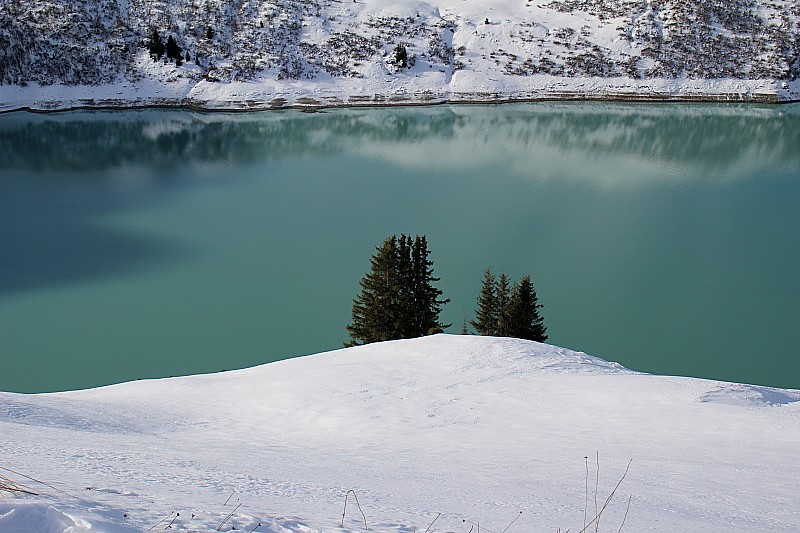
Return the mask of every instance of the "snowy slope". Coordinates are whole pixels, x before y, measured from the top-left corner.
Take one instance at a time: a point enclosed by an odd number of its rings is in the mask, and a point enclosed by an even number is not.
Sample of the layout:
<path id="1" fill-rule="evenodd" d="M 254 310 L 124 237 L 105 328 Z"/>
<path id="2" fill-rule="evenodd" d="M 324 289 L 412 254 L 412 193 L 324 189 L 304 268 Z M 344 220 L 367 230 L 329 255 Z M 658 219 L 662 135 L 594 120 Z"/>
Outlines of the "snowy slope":
<path id="1" fill-rule="evenodd" d="M 432 530 L 467 533 L 479 523 L 484 531 L 531 532 L 582 529 L 588 493 L 588 515 L 594 515 L 596 460 L 599 454 L 599 508 L 631 463 L 629 471 L 601 518 L 600 531 L 616 531 L 625 519 L 624 531 L 689 532 L 701 531 L 782 532 L 800 531 L 800 392 L 696 379 L 639 374 L 585 354 L 522 340 L 439 335 L 420 339 L 367 345 L 220 374 L 134 382 L 92 390 L 40 395 L 0 394 L 0 468 L 1 475 L 40 494 L 0 498 L 0 531 L 113 532 L 172 530 L 183 531 L 363 531 L 365 520 L 370 531 L 405 532 Z M 339 526 L 347 490 L 356 493 L 363 516 L 351 494 L 342 530 Z"/>
<path id="2" fill-rule="evenodd" d="M 541 99 L 723 100 L 776 102 L 800 99 L 800 8 L 795 0 L 643 0 L 558 0 L 540 3 L 518 0 L 264 0 L 102 0 L 12 0 L 0 3 L 0 111 L 28 107 L 47 110 L 75 107 L 165 105 L 218 109 L 245 109 Z M 151 59 L 154 29 L 163 44 L 173 38 L 181 59 Z M 408 65 L 401 65 L 396 52 L 401 44 L 407 49 Z"/>

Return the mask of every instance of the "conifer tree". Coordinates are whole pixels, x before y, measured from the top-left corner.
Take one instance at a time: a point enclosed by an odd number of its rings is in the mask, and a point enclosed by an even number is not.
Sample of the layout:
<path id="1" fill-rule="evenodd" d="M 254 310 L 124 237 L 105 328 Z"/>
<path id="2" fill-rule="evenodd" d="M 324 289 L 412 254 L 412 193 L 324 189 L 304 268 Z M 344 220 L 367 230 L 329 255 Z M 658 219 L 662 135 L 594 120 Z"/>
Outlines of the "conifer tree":
<path id="1" fill-rule="evenodd" d="M 468 326 L 466 315 L 462 317 L 462 323 L 460 331 L 459 330 L 459 335 L 470 335 L 470 332 Z"/>
<path id="2" fill-rule="evenodd" d="M 476 320 L 471 323 L 479 335 L 523 338 L 541 342 L 547 339 L 546 328 L 539 310 L 543 307 L 538 301 L 535 289 L 529 275 L 524 276 L 520 281 L 511 285 L 511 281 L 507 275 L 503 273 L 497 279 L 488 267 L 484 272 L 483 282 L 478 298 L 476 314 Z"/>
<path id="3" fill-rule="evenodd" d="M 511 330 L 509 336 L 542 342 L 547 339 L 546 330 L 543 319 L 539 311 L 543 306 L 539 304 L 535 289 L 531 280 L 530 275 L 526 275 L 513 287 L 510 305 L 510 316 Z"/>
<path id="4" fill-rule="evenodd" d="M 148 49 L 152 58 L 155 60 L 161 59 L 164 55 L 165 51 L 165 47 L 157 30 L 154 26 L 151 33 L 149 38 L 149 42 Z"/>
<path id="5" fill-rule="evenodd" d="M 166 54 L 169 59 L 174 59 L 179 67 L 182 62 L 182 49 L 177 43 L 174 37 L 171 34 L 168 38 L 165 48 Z"/>
<path id="6" fill-rule="evenodd" d="M 492 336 L 497 334 L 497 324 L 498 320 L 497 309 L 497 284 L 496 279 L 490 268 L 486 268 L 484 272 L 482 286 L 478 298 L 478 307 L 476 311 L 476 319 L 470 323 L 479 335 L 483 335 Z"/>
<path id="7" fill-rule="evenodd" d="M 346 326 L 352 340 L 347 345 L 355 345 L 398 338 L 395 328 L 395 319 L 394 314 L 399 294 L 399 287 L 396 270 L 398 251 L 398 243 L 396 237 L 392 236 L 384 241 L 371 258 L 371 270 L 360 280 L 361 294 L 353 301 L 352 316 L 352 323 Z"/>
<path id="8" fill-rule="evenodd" d="M 497 336 L 506 337 L 511 336 L 512 329 L 510 312 L 511 310 L 511 283 L 509 278 L 505 273 L 501 273 L 498 279 L 496 296 L 497 318 Z"/>
<path id="9" fill-rule="evenodd" d="M 414 335 L 413 316 L 415 312 L 414 283 L 414 274 L 411 259 L 413 248 L 411 237 L 402 233 L 398 241 L 398 251 L 395 268 L 397 273 L 399 290 L 397 301 L 395 305 L 396 323 L 395 327 L 399 334 L 397 338 L 408 338 L 420 335 Z"/>
<path id="10" fill-rule="evenodd" d="M 371 269 L 360 281 L 361 293 L 353 302 L 351 323 L 347 327 L 351 339 L 346 345 L 351 346 L 393 339 L 418 337 L 442 331 L 447 325 L 441 324 L 439 320 L 442 305 L 450 300 L 441 300 L 442 291 L 432 285 L 440 279 L 433 276 L 433 263 L 429 258 L 426 238 L 418 235 L 414 240 L 403 233 L 398 239 L 396 235 L 386 239 L 371 258 Z"/>
<path id="11" fill-rule="evenodd" d="M 415 337 L 429 335 L 441 332 L 451 324 L 441 324 L 439 316 L 443 305 L 447 303 L 449 299 L 441 300 L 442 291 L 433 285 L 441 279 L 433 276 L 433 263 L 429 258 L 430 252 L 428 248 L 426 236 L 416 236 L 411 249 L 411 285 L 413 294 L 412 321 L 412 327 L 409 337 Z"/>
<path id="12" fill-rule="evenodd" d="M 408 53 L 406 48 L 404 44 L 401 43 L 395 46 L 394 52 L 394 56 L 395 64 L 400 68 L 408 68 Z"/>

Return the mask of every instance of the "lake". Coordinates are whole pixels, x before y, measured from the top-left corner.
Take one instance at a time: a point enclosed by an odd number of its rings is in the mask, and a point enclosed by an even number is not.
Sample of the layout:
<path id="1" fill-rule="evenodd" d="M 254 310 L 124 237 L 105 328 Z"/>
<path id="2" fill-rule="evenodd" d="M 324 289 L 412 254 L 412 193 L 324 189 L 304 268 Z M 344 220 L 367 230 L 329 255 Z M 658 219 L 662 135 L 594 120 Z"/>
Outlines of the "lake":
<path id="1" fill-rule="evenodd" d="M 532 274 L 551 342 L 617 362 L 635 370 L 800 388 L 800 105 L 535 103 L 525 104 L 334 110 L 316 113 L 281 111 L 248 114 L 202 113 L 175 110 L 83 111 L 52 114 L 9 113 L 0 118 L 0 391 L 35 392 L 84 388 L 129 380 L 234 369 L 342 347 L 359 278 L 369 269 L 369 256 L 389 234 L 426 234 L 447 304 L 441 316 L 457 334 L 464 319 L 471 320 L 485 267 L 515 278 Z"/>

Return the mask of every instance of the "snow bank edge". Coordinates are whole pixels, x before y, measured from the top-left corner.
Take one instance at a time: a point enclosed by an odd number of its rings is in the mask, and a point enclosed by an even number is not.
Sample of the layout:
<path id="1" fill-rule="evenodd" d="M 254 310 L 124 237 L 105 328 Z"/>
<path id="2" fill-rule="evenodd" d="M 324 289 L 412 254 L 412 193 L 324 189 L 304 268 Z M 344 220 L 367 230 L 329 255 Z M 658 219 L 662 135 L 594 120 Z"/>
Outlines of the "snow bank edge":
<path id="1" fill-rule="evenodd" d="M 331 108 L 425 106 L 445 104 L 494 104 L 551 101 L 594 101 L 660 103 L 734 103 L 779 104 L 800 102 L 800 81 L 779 87 L 777 82 L 766 82 L 762 80 L 719 80 L 640 80 L 631 85 L 619 85 L 619 80 L 603 78 L 561 78 L 547 77 L 525 88 L 481 87 L 479 91 L 473 84 L 471 90 L 457 91 L 434 87 L 415 92 L 393 91 L 369 91 L 374 87 L 361 87 L 357 90 L 343 90 L 335 85 L 323 88 L 293 87 L 289 85 L 284 87 L 255 83 L 217 83 L 201 82 L 193 87 L 148 87 L 121 85 L 89 86 L 7 86 L 0 102 L 0 113 L 19 111 L 44 112 L 58 112 L 82 109 L 182 108 L 198 111 L 246 112 L 285 109 L 295 109 L 313 111 Z"/>

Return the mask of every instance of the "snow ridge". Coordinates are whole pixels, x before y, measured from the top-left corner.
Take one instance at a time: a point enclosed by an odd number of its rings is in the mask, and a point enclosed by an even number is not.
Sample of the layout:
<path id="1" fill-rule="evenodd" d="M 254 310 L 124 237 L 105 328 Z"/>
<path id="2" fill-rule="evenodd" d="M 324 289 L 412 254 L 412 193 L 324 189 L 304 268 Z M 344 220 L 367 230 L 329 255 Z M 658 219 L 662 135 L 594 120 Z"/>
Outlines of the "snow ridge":
<path id="1" fill-rule="evenodd" d="M 632 459 L 631 469 L 606 513 L 601 531 L 617 530 L 629 496 L 632 502 L 625 526 L 632 531 L 794 532 L 800 528 L 800 512 L 795 505 L 800 468 L 796 446 L 800 436 L 800 391 L 637 373 L 586 354 L 523 340 L 437 334 L 426 338 L 373 344 L 216 374 L 131 382 L 91 390 L 35 395 L 0 393 L 0 474 L 40 495 L 7 494 L 0 502 L 0 530 L 68 533 L 88 531 L 124 532 L 162 530 L 279 532 L 363 531 L 365 517 L 371 531 L 402 533 L 424 530 L 438 514 L 437 530 L 458 533 L 479 522 L 486 531 L 500 531 L 518 516 L 510 532 L 574 528 L 583 521 L 585 469 L 600 453 L 600 501 L 608 494 Z M 354 488 L 365 516 L 349 501 L 343 529 L 339 527 L 346 492 Z"/>

